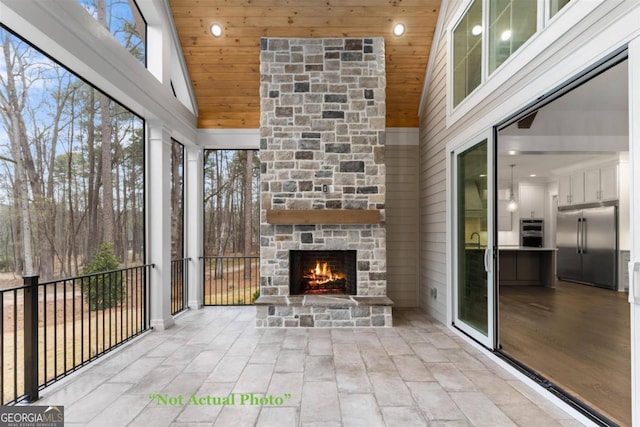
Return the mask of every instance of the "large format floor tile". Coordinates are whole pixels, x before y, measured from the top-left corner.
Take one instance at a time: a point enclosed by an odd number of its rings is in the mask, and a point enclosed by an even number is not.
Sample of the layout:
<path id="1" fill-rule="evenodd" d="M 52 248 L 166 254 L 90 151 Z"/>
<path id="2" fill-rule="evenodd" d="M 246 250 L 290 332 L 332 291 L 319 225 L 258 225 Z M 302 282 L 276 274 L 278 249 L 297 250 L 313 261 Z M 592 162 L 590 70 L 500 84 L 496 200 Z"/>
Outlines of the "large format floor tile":
<path id="1" fill-rule="evenodd" d="M 417 309 L 395 309 L 393 328 L 327 329 L 259 329 L 255 328 L 254 307 L 209 307 L 188 312 L 177 318 L 175 327 L 165 331 L 152 332 L 41 392 L 40 404 L 64 405 L 67 425 L 152 426 L 401 426 L 532 426 L 539 422 L 549 425 L 578 425 L 577 421 L 547 401 L 446 328 Z"/>

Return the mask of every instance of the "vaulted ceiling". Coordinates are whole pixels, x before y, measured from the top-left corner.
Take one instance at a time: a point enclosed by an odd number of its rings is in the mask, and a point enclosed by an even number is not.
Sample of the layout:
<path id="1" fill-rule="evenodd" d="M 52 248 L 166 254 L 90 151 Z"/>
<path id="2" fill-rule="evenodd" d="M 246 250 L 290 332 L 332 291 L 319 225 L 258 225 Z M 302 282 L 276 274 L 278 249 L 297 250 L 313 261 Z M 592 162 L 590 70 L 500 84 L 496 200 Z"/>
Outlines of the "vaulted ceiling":
<path id="1" fill-rule="evenodd" d="M 260 37 L 363 37 L 384 36 L 386 46 L 387 98 L 387 127 L 418 127 L 418 108 L 432 40 L 440 7 L 441 0 L 169 0 L 188 69 L 194 89 L 199 110 L 198 127 L 203 128 L 258 128 L 260 109 L 259 91 L 260 77 Z M 404 23 L 407 31 L 401 38 L 392 35 L 392 26 L 397 23 Z M 214 38 L 209 29 L 214 22 L 223 27 L 223 37 Z"/>

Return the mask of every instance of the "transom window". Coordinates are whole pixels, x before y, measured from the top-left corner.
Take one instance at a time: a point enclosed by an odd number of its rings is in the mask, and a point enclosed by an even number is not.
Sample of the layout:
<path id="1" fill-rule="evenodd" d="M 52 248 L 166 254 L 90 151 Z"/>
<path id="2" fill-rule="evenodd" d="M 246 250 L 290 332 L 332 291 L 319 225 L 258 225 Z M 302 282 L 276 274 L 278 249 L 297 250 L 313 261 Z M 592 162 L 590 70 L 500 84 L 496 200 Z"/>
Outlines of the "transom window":
<path id="1" fill-rule="evenodd" d="M 87 11 L 91 15 L 101 24 L 107 28 L 117 41 L 137 59 L 142 63 L 146 65 L 146 22 L 134 0 L 77 0 Z"/>
<path id="2" fill-rule="evenodd" d="M 537 2 L 529 0 L 490 0 L 489 7 L 489 75 L 493 72 L 535 33 L 537 28 Z"/>
<path id="3" fill-rule="evenodd" d="M 549 5 L 549 18 L 551 18 L 557 14 L 562 8 L 568 4 L 570 0 L 550 0 Z"/>
<path id="4" fill-rule="evenodd" d="M 491 75 L 544 25 L 543 21 L 552 19 L 571 0 L 474 0 L 468 3 L 467 9 L 454 27 L 451 34 L 452 48 L 452 107 L 456 107 Z M 544 8 L 545 13 L 539 13 L 540 8 Z"/>

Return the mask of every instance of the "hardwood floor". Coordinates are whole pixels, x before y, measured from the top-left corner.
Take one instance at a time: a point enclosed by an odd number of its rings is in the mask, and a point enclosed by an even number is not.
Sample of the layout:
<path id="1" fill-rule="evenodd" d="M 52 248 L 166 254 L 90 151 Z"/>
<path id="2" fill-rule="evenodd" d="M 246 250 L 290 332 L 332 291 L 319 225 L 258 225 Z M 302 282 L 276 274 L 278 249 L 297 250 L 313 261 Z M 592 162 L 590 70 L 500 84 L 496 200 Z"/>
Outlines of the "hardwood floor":
<path id="1" fill-rule="evenodd" d="M 499 339 L 502 351 L 573 395 L 620 425 L 631 425 L 630 320 L 627 294 L 568 282 L 558 282 L 557 288 L 547 288 L 539 286 L 501 286 L 499 292 Z"/>

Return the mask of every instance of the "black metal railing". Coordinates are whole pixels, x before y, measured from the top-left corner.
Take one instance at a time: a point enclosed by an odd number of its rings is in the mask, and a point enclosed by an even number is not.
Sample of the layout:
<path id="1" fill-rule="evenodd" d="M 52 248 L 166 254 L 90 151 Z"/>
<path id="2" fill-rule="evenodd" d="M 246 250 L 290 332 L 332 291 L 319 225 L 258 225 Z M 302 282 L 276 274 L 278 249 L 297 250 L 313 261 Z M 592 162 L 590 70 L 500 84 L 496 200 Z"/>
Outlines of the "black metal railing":
<path id="1" fill-rule="evenodd" d="M 191 258 L 175 259 L 171 261 L 171 314 L 174 315 L 187 309 L 188 307 L 188 264 Z"/>
<path id="2" fill-rule="evenodd" d="M 149 329 L 149 270 L 153 265 L 145 265 L 60 280 L 38 283 L 38 276 L 25 277 L 23 286 L 0 290 L 2 301 L 0 308 L 2 334 L 0 340 L 0 354 L 1 378 L 0 396 L 2 405 L 25 401 L 34 401 L 38 399 L 38 391 L 60 379 Z"/>
<path id="3" fill-rule="evenodd" d="M 253 256 L 249 257 L 231 256 L 221 257 L 202 257 L 203 271 L 203 305 L 251 305 L 259 294 L 259 256 Z"/>

